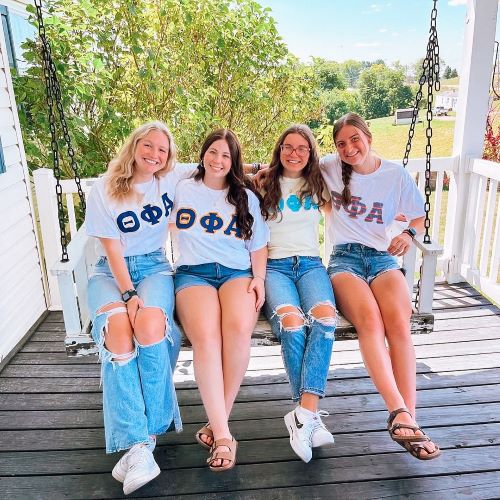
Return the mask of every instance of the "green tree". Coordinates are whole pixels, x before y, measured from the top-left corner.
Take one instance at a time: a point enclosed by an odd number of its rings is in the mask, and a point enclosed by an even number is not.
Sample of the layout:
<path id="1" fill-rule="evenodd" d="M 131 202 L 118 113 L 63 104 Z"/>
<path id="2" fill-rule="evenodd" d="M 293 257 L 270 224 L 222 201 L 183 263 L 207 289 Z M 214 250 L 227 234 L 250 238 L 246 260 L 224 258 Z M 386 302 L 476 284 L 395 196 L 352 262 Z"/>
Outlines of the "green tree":
<path id="1" fill-rule="evenodd" d="M 335 89 L 345 89 L 347 86 L 347 82 L 344 76 L 340 64 L 334 61 L 330 61 L 320 58 L 313 58 L 313 68 L 314 72 L 317 76 L 321 89 L 328 91 Z"/>
<path id="2" fill-rule="evenodd" d="M 358 93 L 346 90 L 335 89 L 327 94 L 324 102 L 326 118 L 327 118 L 327 123 L 333 125 L 336 119 L 337 119 L 348 112 L 354 112 L 361 113 L 362 111 Z"/>
<path id="3" fill-rule="evenodd" d="M 138 124 L 148 119 L 161 119 L 169 125 L 178 144 L 181 160 L 195 159 L 201 142 L 208 131 L 219 126 L 232 127 L 239 136 L 248 159 L 266 159 L 278 133 L 292 122 L 309 120 L 319 116 L 321 105 L 317 98 L 317 75 L 288 52 L 278 33 L 270 11 L 252 0 L 152 0 L 125 0 L 121 2 L 102 0 L 54 0 L 49 3 L 45 23 L 58 73 L 70 130 L 84 175 L 94 175 L 102 170 L 126 135 Z M 26 74 L 15 78 L 16 97 L 25 111 L 21 116 L 30 168 L 49 165 L 47 123 L 44 92 L 37 45 L 30 43 L 28 57 L 33 64 Z"/>
<path id="4" fill-rule="evenodd" d="M 407 107 L 412 103 L 413 93 L 410 86 L 404 84 L 405 78 L 402 70 L 393 70 L 384 65 L 377 64 L 372 66 L 361 73 L 358 86 L 361 105 L 365 118 L 375 118 L 387 116 L 393 113 L 395 109 Z"/>
<path id="5" fill-rule="evenodd" d="M 360 74 L 363 69 L 363 65 L 362 62 L 350 59 L 340 63 L 340 68 L 347 82 L 349 88 L 354 88 L 357 86 L 358 80 Z"/>

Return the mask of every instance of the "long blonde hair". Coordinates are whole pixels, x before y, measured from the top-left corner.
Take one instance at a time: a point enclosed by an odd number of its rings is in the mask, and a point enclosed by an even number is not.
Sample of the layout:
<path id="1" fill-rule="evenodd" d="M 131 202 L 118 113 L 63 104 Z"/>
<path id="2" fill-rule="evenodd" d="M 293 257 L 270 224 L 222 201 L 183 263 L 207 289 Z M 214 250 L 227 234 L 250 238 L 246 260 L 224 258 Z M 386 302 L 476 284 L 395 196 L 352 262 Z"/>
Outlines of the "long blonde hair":
<path id="1" fill-rule="evenodd" d="M 167 160 L 165 167 L 154 173 L 155 178 L 160 178 L 173 169 L 176 158 L 176 146 L 172 134 L 164 123 L 160 121 L 152 121 L 144 124 L 135 129 L 128 137 L 115 157 L 109 162 L 106 175 L 107 181 L 107 192 L 111 199 L 117 201 L 125 201 L 138 196 L 133 188 L 133 175 L 135 166 L 135 162 L 134 158 L 138 141 L 143 138 L 152 130 L 157 130 L 165 134 L 169 142 L 169 148 Z"/>

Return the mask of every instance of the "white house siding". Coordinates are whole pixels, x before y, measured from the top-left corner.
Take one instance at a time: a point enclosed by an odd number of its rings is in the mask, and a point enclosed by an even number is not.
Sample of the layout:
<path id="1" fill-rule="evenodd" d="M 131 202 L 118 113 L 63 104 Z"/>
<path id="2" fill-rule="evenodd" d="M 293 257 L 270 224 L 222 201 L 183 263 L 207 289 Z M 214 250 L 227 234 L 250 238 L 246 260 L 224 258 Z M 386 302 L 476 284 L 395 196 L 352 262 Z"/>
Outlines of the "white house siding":
<path id="1" fill-rule="evenodd" d="M 34 227 L 33 208 L 30 190 L 30 185 L 23 145 L 12 86 L 2 27 L 0 23 L 0 134 L 6 168 L 6 172 L 0 175 L 0 361 L 13 349 L 40 317 L 46 309 L 44 289 L 37 238 Z"/>

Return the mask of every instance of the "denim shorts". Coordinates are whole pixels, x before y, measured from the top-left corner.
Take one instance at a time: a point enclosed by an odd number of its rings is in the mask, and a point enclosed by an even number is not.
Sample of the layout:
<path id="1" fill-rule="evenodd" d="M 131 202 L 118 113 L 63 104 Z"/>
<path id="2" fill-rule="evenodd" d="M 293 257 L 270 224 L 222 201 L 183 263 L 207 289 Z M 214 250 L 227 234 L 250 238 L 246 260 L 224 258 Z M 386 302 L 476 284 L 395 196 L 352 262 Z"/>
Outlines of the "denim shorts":
<path id="1" fill-rule="evenodd" d="M 378 276 L 390 270 L 400 270 L 404 273 L 396 258 L 386 251 L 379 251 L 373 248 L 357 243 L 349 243 L 334 246 L 329 262 L 327 270 L 330 277 L 334 276 L 341 273 L 348 273 L 357 276 L 369 284 Z"/>
<path id="2" fill-rule="evenodd" d="M 217 263 L 206 263 L 198 265 L 184 265 L 180 266 L 176 269 L 174 282 L 175 286 L 175 294 L 185 288 L 195 286 L 210 286 L 218 290 L 225 283 L 234 279 L 241 278 L 253 278 L 251 268 L 243 270 L 230 268 Z"/>

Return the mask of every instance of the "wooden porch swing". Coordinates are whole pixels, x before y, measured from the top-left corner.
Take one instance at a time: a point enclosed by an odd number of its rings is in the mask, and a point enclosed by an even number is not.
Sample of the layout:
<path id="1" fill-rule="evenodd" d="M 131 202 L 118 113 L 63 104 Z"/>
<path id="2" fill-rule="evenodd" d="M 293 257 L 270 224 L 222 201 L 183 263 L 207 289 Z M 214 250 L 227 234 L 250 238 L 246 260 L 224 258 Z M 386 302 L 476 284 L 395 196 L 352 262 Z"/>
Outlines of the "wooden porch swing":
<path id="1" fill-rule="evenodd" d="M 86 206 L 85 196 L 94 180 L 80 178 L 61 100 L 61 93 L 49 42 L 46 36 L 43 19 L 41 0 L 35 0 L 46 90 L 51 139 L 57 208 L 62 255 L 61 260 L 51 267 L 50 272 L 57 277 L 66 333 L 65 346 L 69 356 L 79 356 L 98 353 L 90 333 L 90 318 L 87 306 L 87 283 L 97 259 L 93 239 L 86 236 L 84 224 L 80 227 L 69 243 L 63 202 L 56 123 L 55 104 L 78 194 L 83 213 Z M 426 135 L 427 139 L 425 175 L 425 235 L 414 239 L 414 244 L 403 260 L 410 297 L 414 296 L 414 309 L 411 320 L 411 333 L 431 333 L 434 321 L 432 306 L 434 284 L 438 257 L 443 251 L 429 236 L 430 221 L 431 169 L 431 152 L 433 91 L 440 89 L 439 74 L 439 50 L 436 26 L 438 0 L 434 0 L 431 16 L 430 34 L 414 106 L 403 162 L 406 167 L 411 149 L 423 88 L 427 83 Z M 270 325 L 261 316 L 252 337 L 252 345 L 274 345 L 278 343 L 271 331 Z M 341 316 L 336 332 L 336 339 L 353 339 L 357 337 L 354 327 Z M 418 251 L 422 256 L 418 282 L 414 291 L 414 277 Z M 188 341 L 184 339 L 183 347 L 188 347 Z"/>

